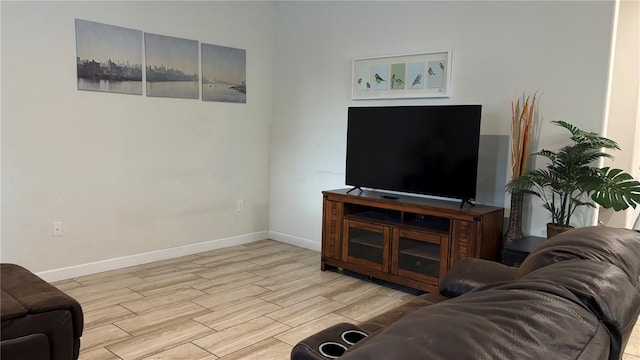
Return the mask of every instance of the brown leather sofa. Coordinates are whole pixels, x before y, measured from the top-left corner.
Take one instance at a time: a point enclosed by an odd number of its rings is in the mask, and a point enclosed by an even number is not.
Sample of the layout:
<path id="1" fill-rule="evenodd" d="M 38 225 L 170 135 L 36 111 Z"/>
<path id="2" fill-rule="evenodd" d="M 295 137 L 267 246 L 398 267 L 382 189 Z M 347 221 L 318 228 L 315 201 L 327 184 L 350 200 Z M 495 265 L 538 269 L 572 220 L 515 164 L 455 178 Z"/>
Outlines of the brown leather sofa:
<path id="1" fill-rule="evenodd" d="M 402 306 L 357 325 L 343 323 L 324 330 L 298 343 L 291 352 L 292 360 L 341 359 L 545 359 L 620 359 L 640 312 L 640 233 L 629 230 L 604 227 L 590 227 L 571 230 L 546 241 L 525 259 L 519 269 L 480 259 L 466 258 L 457 263 L 446 275 L 441 284 L 439 294 L 425 294 Z M 361 341 L 345 341 L 345 335 L 362 332 Z"/>
<path id="2" fill-rule="evenodd" d="M 80 305 L 77 301 L 41 279 L 26 269 L 15 264 L 0 264 L 0 283 L 1 291 L 0 304 L 1 318 L 0 341 L 0 360 L 58 360 L 77 359 L 79 354 L 80 340 L 83 329 L 83 313 Z"/>

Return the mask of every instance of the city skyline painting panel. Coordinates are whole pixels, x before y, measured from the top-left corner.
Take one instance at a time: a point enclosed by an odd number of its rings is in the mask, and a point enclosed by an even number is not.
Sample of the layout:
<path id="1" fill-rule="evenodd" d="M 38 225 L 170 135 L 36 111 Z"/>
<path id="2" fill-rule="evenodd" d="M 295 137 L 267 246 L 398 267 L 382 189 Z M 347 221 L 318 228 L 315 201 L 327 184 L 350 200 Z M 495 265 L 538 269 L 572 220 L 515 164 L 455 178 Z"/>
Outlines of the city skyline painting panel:
<path id="1" fill-rule="evenodd" d="M 246 103 L 246 50 L 242 49 L 201 43 L 202 63 L 202 101 L 212 101 L 242 103 Z"/>
<path id="2" fill-rule="evenodd" d="M 98 91 L 142 95 L 142 31 L 79 19 L 75 19 L 76 43 L 77 85 L 79 90 Z"/>
<path id="3" fill-rule="evenodd" d="M 148 97 L 162 97 L 199 99 L 198 41 L 155 34 L 145 33 L 146 77 L 146 89 Z"/>

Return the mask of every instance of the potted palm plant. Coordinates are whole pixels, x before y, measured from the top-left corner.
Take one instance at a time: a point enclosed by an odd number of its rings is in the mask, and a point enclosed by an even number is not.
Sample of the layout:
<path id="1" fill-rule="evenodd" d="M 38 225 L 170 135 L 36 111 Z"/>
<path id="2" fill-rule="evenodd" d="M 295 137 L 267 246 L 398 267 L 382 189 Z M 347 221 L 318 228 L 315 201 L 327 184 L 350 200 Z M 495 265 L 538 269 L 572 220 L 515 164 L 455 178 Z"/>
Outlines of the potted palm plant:
<path id="1" fill-rule="evenodd" d="M 561 147 L 558 151 L 542 150 L 533 154 L 548 159 L 546 167 L 526 172 L 506 185 L 506 190 L 513 194 L 530 194 L 539 198 L 544 206 L 551 214 L 551 221 L 547 226 L 547 239 L 571 227 L 570 222 L 575 210 L 582 206 L 594 207 L 598 205 L 618 211 L 633 207 L 640 203 L 640 182 L 634 180 L 632 176 L 619 169 L 605 167 L 601 168 L 596 165 L 596 161 L 601 158 L 612 158 L 603 149 L 621 150 L 615 141 L 591 132 L 584 131 L 564 121 L 553 121 L 553 123 L 566 129 L 571 133 L 571 144 Z"/>

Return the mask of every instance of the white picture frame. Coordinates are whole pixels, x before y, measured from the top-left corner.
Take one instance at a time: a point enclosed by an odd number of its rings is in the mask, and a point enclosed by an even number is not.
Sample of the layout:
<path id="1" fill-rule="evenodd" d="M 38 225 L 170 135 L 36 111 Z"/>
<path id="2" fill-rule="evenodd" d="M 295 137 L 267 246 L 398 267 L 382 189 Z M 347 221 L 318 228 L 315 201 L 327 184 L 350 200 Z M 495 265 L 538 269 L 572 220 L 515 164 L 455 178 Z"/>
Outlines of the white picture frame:
<path id="1" fill-rule="evenodd" d="M 451 74 L 451 50 L 442 51 L 366 58 L 357 58 L 353 60 L 352 69 L 352 100 L 369 99 L 416 98 L 446 98 L 450 96 L 451 88 L 450 84 Z"/>

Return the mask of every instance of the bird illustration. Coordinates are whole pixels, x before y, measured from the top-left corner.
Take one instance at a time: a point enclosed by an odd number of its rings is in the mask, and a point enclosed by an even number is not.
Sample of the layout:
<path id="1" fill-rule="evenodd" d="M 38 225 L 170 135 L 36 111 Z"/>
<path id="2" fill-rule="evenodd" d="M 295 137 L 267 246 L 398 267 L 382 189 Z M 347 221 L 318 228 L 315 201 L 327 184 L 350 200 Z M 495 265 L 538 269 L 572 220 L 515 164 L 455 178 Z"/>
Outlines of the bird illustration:
<path id="1" fill-rule="evenodd" d="M 397 85 L 402 86 L 404 83 L 405 82 L 401 79 L 396 79 L 395 82 Z"/>
<path id="2" fill-rule="evenodd" d="M 429 67 L 428 72 L 429 75 L 435 75 L 435 72 L 433 71 L 431 67 Z"/>
<path id="3" fill-rule="evenodd" d="M 390 84 L 391 89 L 393 89 L 394 88 L 395 80 L 396 75 L 394 74 L 393 73 Z"/>
<path id="4" fill-rule="evenodd" d="M 362 78 L 359 78 L 357 81 L 358 84 L 360 85 L 362 82 Z"/>
<path id="5" fill-rule="evenodd" d="M 376 73 L 375 75 L 375 79 L 377 83 L 386 82 L 386 80 L 382 79 L 379 74 Z"/>
<path id="6" fill-rule="evenodd" d="M 444 71 L 444 65 L 441 61 L 439 64 L 442 71 L 443 69 Z"/>
<path id="7" fill-rule="evenodd" d="M 371 88 L 371 86 L 369 82 L 367 82 L 366 85 L 367 89 Z"/>
<path id="8" fill-rule="evenodd" d="M 413 88 L 416 85 L 421 83 L 422 79 L 422 74 L 417 74 L 417 75 L 413 82 L 411 87 Z"/>

